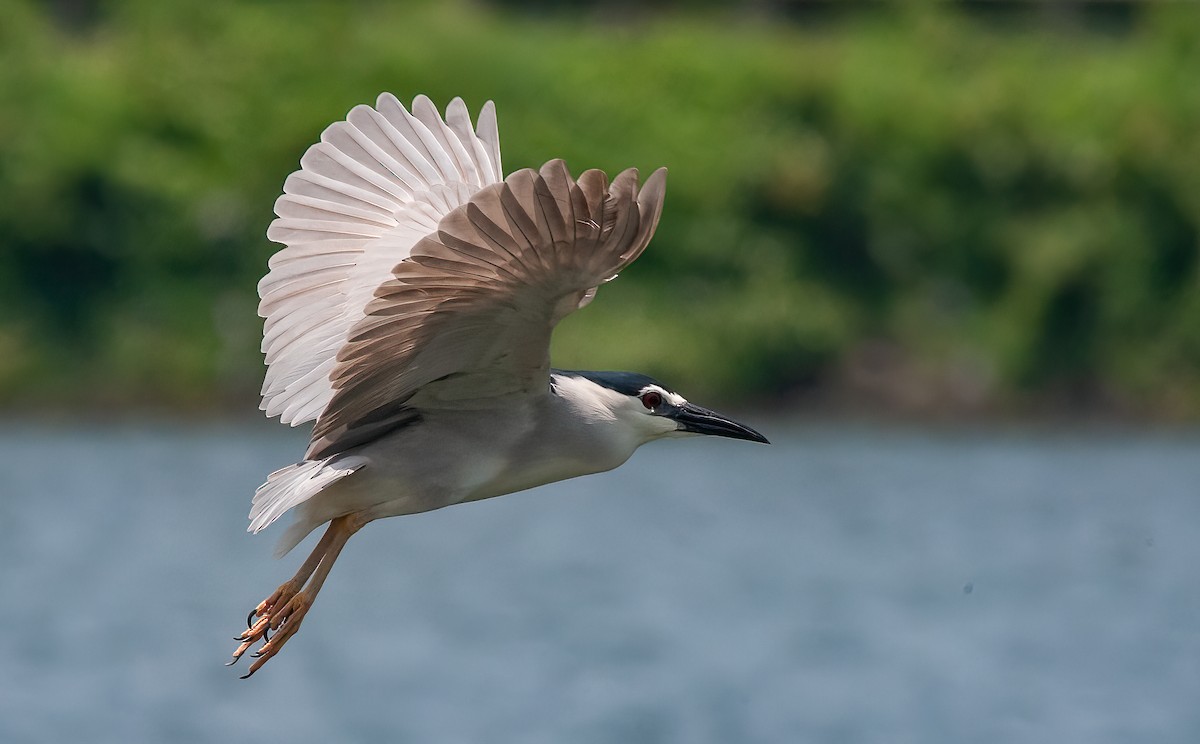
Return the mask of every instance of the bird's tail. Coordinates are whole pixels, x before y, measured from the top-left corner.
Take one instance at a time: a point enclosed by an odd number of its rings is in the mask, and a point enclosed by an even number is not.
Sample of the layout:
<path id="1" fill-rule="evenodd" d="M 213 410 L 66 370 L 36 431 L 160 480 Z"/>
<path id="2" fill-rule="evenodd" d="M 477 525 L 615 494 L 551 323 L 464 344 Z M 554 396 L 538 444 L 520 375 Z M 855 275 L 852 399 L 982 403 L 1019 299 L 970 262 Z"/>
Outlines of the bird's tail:
<path id="1" fill-rule="evenodd" d="M 308 460 L 293 464 L 271 473 L 263 484 L 257 488 L 252 501 L 248 531 L 255 533 L 260 532 L 289 510 L 304 503 L 326 488 L 359 469 L 366 462 L 363 458 L 349 457 L 336 458 L 336 464 L 331 464 L 333 457 L 320 460 Z M 276 554 L 282 556 L 292 549 L 317 525 L 304 520 L 299 520 L 285 532 L 276 548 Z"/>

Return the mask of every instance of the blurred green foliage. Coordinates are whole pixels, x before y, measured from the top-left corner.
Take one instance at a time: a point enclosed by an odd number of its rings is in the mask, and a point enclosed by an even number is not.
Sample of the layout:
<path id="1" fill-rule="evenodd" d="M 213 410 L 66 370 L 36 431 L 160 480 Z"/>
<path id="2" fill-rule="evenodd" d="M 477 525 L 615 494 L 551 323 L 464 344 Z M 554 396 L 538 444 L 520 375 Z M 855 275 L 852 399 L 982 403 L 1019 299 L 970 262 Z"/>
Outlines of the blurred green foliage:
<path id="1" fill-rule="evenodd" d="M 149 401 L 196 407 L 251 399 L 262 376 L 255 285 L 273 248 L 263 237 L 280 184 L 325 125 L 386 89 L 406 100 L 423 91 L 441 105 L 460 94 L 474 111 L 489 98 L 497 101 L 506 171 L 562 156 L 574 170 L 670 167 L 667 208 L 652 249 L 556 336 L 555 363 L 564 366 L 640 369 L 696 395 L 793 400 L 812 391 L 915 410 L 1030 408 L 1061 400 L 1177 417 L 1200 415 L 1200 14 L 1182 4 L 1155 6 L 1115 32 L 1040 24 L 996 24 L 933 6 L 917 12 L 885 8 L 821 24 L 739 21 L 726 15 L 644 15 L 626 24 L 521 15 L 473 4 L 130 2 L 104 4 L 77 27 L 56 22 L 41 4 L 0 0 L 0 402 L 31 405 Z"/>

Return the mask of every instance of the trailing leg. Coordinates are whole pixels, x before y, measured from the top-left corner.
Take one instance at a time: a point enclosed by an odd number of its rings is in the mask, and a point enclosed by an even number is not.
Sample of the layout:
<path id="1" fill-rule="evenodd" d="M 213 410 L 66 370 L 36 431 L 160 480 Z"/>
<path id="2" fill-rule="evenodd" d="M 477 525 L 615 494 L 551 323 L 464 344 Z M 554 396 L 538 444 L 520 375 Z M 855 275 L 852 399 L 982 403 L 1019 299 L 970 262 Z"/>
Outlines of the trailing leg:
<path id="1" fill-rule="evenodd" d="M 252 655 L 256 660 L 243 679 L 252 675 L 277 653 L 296 632 L 345 544 L 367 522 L 360 515 L 352 514 L 333 519 L 312 552 L 294 576 L 279 587 L 250 613 L 247 630 L 234 639 L 240 642 L 229 665 L 236 663 L 254 643 L 263 640 L 264 644 Z"/>

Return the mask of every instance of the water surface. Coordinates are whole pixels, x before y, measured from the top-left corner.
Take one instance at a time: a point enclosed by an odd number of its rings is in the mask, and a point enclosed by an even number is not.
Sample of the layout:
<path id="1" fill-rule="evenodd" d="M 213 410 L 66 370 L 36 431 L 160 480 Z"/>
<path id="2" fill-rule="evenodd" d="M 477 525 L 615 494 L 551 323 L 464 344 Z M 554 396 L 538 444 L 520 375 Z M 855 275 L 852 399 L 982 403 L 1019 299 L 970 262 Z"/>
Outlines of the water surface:
<path id="1" fill-rule="evenodd" d="M 764 423 L 773 447 L 728 441 L 668 442 L 647 446 L 620 470 L 480 503 L 372 524 L 350 543 L 300 633 L 256 678 L 243 682 L 224 666 L 248 609 L 293 571 L 313 539 L 281 562 L 270 558 L 277 527 L 255 538 L 243 532 L 251 492 L 269 470 L 292 461 L 304 448 L 301 434 L 263 423 L 66 427 L 10 421 L 0 444 L 0 742 L 496 741 L 727 744 L 758 742 L 1197 742 L 1200 736 L 1200 439 L 1195 433 L 946 432 Z"/>

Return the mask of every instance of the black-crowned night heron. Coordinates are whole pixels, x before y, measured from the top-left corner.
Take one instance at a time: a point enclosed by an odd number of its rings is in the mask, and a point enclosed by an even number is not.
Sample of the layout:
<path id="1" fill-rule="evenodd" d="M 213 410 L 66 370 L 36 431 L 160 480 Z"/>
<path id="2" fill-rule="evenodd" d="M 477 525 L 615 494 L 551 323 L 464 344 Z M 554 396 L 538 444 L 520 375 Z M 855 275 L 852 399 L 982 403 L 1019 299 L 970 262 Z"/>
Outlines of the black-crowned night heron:
<path id="1" fill-rule="evenodd" d="M 348 538 L 370 521 L 492 497 L 619 466 L 641 445 L 660 438 L 708 434 L 766 443 L 756 431 L 699 406 L 647 376 L 624 372 L 581 372 L 550 369 L 549 336 L 560 319 L 591 301 L 599 285 L 612 279 L 644 250 L 657 224 L 664 196 L 665 168 L 655 172 L 639 187 L 636 169 L 625 170 L 612 181 L 594 169 L 574 180 L 560 159 L 503 177 L 494 107 L 485 103 L 474 129 L 461 99 L 450 102 L 444 120 L 428 98 L 417 97 L 410 112 L 388 93 L 374 107 L 357 106 L 301 158 L 301 169 L 287 178 L 268 237 L 286 246 L 270 259 L 270 271 L 259 284 L 267 368 L 261 408 L 293 426 L 316 420 L 305 460 L 272 473 L 254 495 L 249 529 L 256 534 L 292 508 L 297 518 L 280 540 L 279 554 L 286 553 L 319 525 L 330 524 L 297 573 L 254 609 L 231 664 L 262 639 L 247 676 L 258 670 L 294 635 Z"/>

